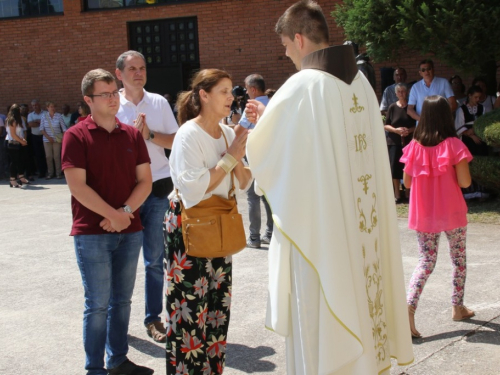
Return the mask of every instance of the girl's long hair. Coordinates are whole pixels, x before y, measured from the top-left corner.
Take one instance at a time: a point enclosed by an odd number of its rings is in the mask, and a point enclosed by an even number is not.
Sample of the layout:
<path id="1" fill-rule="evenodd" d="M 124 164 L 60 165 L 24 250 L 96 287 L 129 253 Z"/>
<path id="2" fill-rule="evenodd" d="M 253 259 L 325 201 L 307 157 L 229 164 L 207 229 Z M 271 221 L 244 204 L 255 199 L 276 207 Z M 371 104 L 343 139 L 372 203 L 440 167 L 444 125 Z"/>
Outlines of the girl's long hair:
<path id="1" fill-rule="evenodd" d="M 457 137 L 456 131 L 450 108 L 448 101 L 443 97 L 438 95 L 434 95 L 425 98 L 422 108 L 420 119 L 414 133 L 414 139 L 422 145 L 425 146 L 435 146 L 450 137 Z"/>
<path id="2" fill-rule="evenodd" d="M 207 92 L 211 91 L 213 87 L 217 85 L 219 81 L 225 78 L 232 79 L 229 73 L 225 71 L 217 69 L 205 69 L 198 72 L 193 78 L 191 86 L 191 90 L 180 93 L 177 100 L 176 104 L 178 112 L 177 119 L 180 126 L 187 121 L 197 117 L 201 111 L 201 102 L 199 92 L 202 89 Z"/>
<path id="3" fill-rule="evenodd" d="M 13 104 L 10 108 L 8 113 L 7 120 L 6 118 L 7 125 L 12 126 L 13 123 L 16 123 L 16 126 L 18 126 L 22 127 L 23 125 L 20 107 L 18 104 Z"/>

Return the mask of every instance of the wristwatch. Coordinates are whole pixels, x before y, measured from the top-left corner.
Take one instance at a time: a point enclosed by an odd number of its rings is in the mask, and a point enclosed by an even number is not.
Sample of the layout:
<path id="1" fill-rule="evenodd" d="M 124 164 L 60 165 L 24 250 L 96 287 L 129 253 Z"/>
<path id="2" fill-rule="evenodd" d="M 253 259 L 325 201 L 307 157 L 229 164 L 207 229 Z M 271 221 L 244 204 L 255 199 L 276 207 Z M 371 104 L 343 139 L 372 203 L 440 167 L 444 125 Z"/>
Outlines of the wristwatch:
<path id="1" fill-rule="evenodd" d="M 155 137 L 155 135 L 153 131 L 150 131 L 149 136 L 149 140 L 153 140 Z"/>
<path id="2" fill-rule="evenodd" d="M 125 212 L 129 213 L 133 213 L 133 212 L 130 206 L 126 205 L 123 205 L 122 207 L 124 211 Z"/>

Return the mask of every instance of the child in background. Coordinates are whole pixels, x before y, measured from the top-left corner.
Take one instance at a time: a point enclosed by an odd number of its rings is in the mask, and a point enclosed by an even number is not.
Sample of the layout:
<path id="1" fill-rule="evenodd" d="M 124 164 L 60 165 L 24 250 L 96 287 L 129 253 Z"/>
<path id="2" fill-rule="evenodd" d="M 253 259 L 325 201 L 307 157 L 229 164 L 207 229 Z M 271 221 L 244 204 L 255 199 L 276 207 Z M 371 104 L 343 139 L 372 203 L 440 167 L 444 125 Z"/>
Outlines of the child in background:
<path id="1" fill-rule="evenodd" d="M 452 319 L 456 321 L 470 318 L 476 314 L 463 305 L 465 280 L 466 280 L 466 245 L 467 207 L 460 188 L 468 187 L 471 183 L 468 163 L 473 159 L 466 146 L 458 139 L 449 105 L 445 98 L 437 95 L 427 97 L 423 104 L 420 121 L 414 133 L 414 139 L 404 149 L 400 161 L 405 164 L 403 180 L 406 187 L 411 188 L 408 223 L 409 228 L 416 230 L 419 247 L 419 262 L 412 275 L 407 295 L 410 325 L 412 337 L 421 337 L 415 326 L 414 316 L 420 296 L 427 280 L 435 267 L 440 234 L 444 231 L 448 239 L 453 270 Z"/>

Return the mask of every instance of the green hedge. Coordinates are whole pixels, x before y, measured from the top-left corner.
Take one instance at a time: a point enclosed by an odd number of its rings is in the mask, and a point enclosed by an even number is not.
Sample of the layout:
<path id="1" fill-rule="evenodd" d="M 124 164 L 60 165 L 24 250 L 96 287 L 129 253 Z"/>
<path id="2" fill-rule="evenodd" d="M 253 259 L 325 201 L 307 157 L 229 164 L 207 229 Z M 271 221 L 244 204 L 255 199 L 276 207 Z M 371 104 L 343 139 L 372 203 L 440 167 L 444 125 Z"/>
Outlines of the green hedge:
<path id="1" fill-rule="evenodd" d="M 500 147 L 500 108 L 479 117 L 474 124 L 474 131 L 478 137 L 479 137 L 487 144 L 492 147 Z"/>
<path id="2" fill-rule="evenodd" d="M 500 193 L 500 157 L 474 156 L 473 160 L 470 164 L 470 170 L 472 178 L 481 185 Z"/>

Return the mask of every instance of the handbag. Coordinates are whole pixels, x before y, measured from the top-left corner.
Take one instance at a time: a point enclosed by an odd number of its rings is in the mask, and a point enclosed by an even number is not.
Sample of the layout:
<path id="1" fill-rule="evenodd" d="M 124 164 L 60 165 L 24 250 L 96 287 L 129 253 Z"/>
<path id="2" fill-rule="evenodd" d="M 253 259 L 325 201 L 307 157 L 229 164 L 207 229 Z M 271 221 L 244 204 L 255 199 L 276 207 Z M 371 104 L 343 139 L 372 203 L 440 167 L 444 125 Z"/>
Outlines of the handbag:
<path id="1" fill-rule="evenodd" d="M 7 148 L 13 150 L 20 150 L 21 148 L 21 144 L 19 142 L 13 141 L 9 141 L 7 144 Z"/>
<path id="2" fill-rule="evenodd" d="M 234 182 L 234 171 L 231 171 L 231 187 L 228 194 L 229 199 L 214 195 L 207 199 L 203 200 L 193 207 L 186 209 L 182 203 L 182 199 L 180 199 L 181 209 L 182 233 L 186 252 L 189 256 L 206 258 L 223 257 L 229 256 L 237 253 L 246 247 L 246 238 L 241 214 L 238 213 L 236 196 L 234 194 L 235 187 Z M 222 132 L 228 148 L 227 140 L 222 130 Z"/>
<path id="3" fill-rule="evenodd" d="M 55 134 L 55 132 L 53 128 L 51 122 L 50 117 L 47 113 L 46 115 L 46 118 L 48 122 L 55 140 L 58 143 L 62 143 L 62 135 L 60 134 Z"/>

